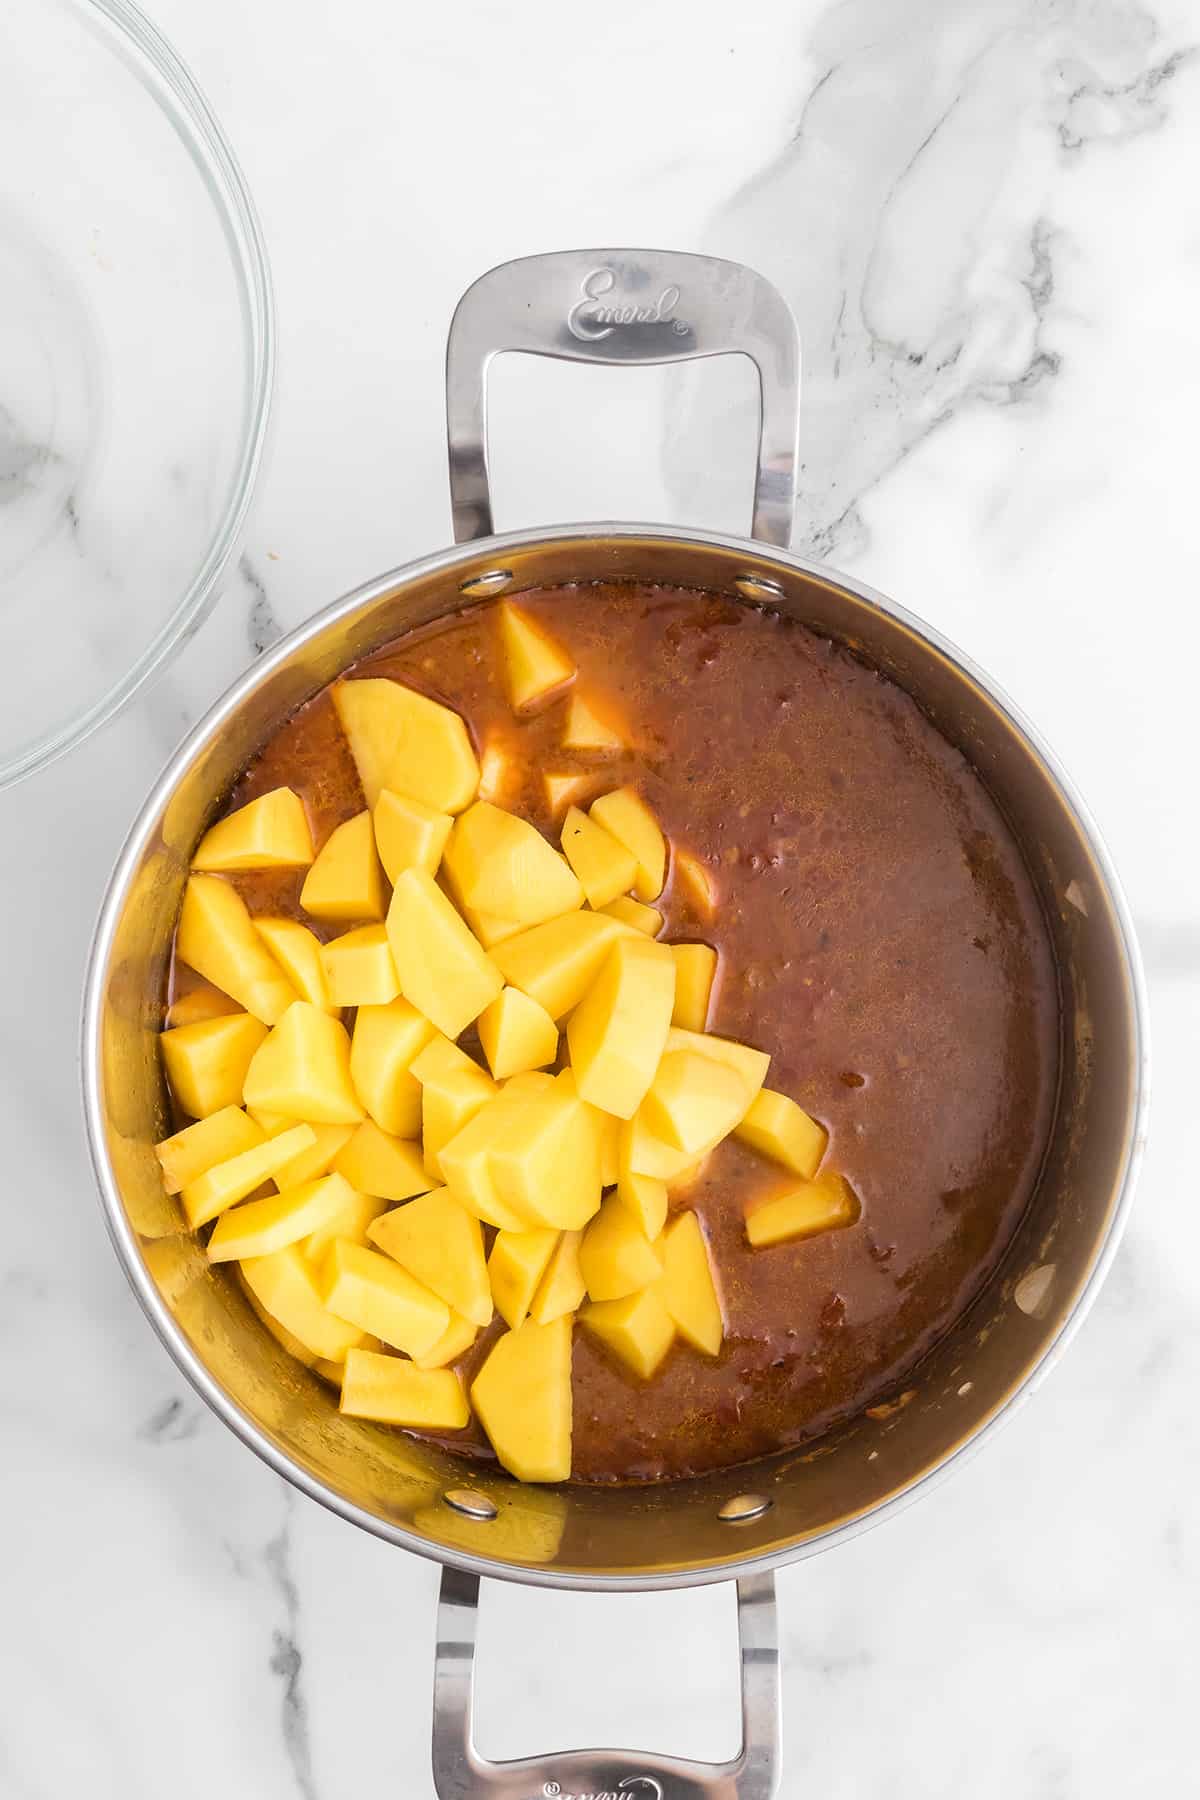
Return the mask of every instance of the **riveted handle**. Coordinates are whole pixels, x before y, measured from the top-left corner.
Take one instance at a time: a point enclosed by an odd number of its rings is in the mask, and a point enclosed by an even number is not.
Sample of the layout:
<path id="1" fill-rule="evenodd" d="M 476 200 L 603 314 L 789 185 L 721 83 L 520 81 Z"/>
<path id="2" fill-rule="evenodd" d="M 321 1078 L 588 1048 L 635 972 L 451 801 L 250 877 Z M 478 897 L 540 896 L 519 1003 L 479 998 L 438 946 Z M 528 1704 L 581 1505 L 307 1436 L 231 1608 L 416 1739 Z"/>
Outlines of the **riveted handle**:
<path id="1" fill-rule="evenodd" d="M 741 352 L 754 362 L 760 384 L 760 425 L 752 536 L 785 548 L 790 542 L 796 494 L 801 349 L 795 319 L 779 292 L 756 272 L 723 259 L 681 252 L 608 249 L 557 252 L 510 261 L 485 273 L 463 295 L 452 319 L 447 348 L 447 434 L 455 542 L 491 535 L 493 526 L 486 439 L 486 388 L 489 363 L 497 353 L 517 351 L 587 363 L 642 366 Z"/>

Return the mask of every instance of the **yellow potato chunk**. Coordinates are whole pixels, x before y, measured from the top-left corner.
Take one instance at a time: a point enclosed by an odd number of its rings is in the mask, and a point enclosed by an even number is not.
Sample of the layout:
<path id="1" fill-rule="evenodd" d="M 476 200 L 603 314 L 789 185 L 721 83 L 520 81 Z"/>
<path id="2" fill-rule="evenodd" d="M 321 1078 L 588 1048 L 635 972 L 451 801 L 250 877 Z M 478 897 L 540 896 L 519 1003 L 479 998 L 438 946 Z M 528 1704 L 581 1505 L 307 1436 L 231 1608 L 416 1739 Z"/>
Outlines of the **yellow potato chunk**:
<path id="1" fill-rule="evenodd" d="M 497 1341 L 471 1387 L 471 1400 L 499 1462 L 517 1478 L 529 1482 L 556 1482 L 568 1479 L 571 1465 L 572 1408 L 571 1377 L 573 1319 L 565 1316 L 543 1325 L 529 1320 Z"/>
<path id="2" fill-rule="evenodd" d="M 447 1304 L 387 1256 L 340 1238 L 331 1245 L 319 1270 L 323 1303 L 330 1312 L 411 1356 L 422 1356 L 432 1348 L 450 1324 Z"/>
<path id="3" fill-rule="evenodd" d="M 381 678 L 339 681 L 332 690 L 335 707 L 357 767 L 367 806 L 373 808 L 384 789 L 407 795 L 434 810 L 454 814 L 464 809 L 475 798 L 479 777 L 478 764 L 463 720 L 448 708 L 394 681 Z"/>
<path id="4" fill-rule="evenodd" d="M 155 1151 L 162 1170 L 164 1187 L 167 1193 L 176 1193 L 217 1164 L 258 1146 L 265 1138 L 264 1131 L 237 1106 L 228 1105 L 156 1144 Z"/>
<path id="5" fill-rule="evenodd" d="M 407 1359 L 353 1348 L 347 1355 L 342 1378 L 339 1406 L 343 1414 L 393 1425 L 441 1430 L 459 1429 L 469 1424 L 470 1414 L 465 1391 L 457 1375 L 446 1369 L 423 1370 Z"/>
<path id="6" fill-rule="evenodd" d="M 581 1230 L 560 1232 L 529 1308 L 529 1315 L 536 1323 L 545 1324 L 576 1311 L 585 1297 L 586 1288 L 579 1262 L 579 1247 L 582 1237 Z"/>
<path id="7" fill-rule="evenodd" d="M 410 1068 L 413 1062 L 435 1033 L 433 1025 L 406 1000 L 399 998 L 384 1006 L 360 1007 L 355 1020 L 350 1059 L 351 1078 L 359 1100 L 380 1129 L 397 1138 L 415 1138 L 421 1126 L 421 1089 Z"/>
<path id="8" fill-rule="evenodd" d="M 266 1137 L 276 1137 L 284 1131 L 292 1129 L 298 1123 L 295 1119 L 260 1108 L 249 1108 L 245 1110 Z"/>
<path id="9" fill-rule="evenodd" d="M 434 1369 L 441 1368 L 455 1361 L 473 1346 L 479 1331 L 473 1322 L 452 1312 L 450 1322 L 442 1336 L 426 1354 L 414 1360 L 415 1366 L 422 1369 Z"/>
<path id="10" fill-rule="evenodd" d="M 446 1188 L 439 1188 L 377 1217 L 367 1232 L 370 1241 L 446 1302 L 449 1308 L 481 1327 L 487 1325 L 494 1314 L 480 1222 L 463 1208 Z"/>
<path id="11" fill-rule="evenodd" d="M 377 1197 L 360 1193 L 348 1182 L 344 1185 L 340 1206 L 301 1243 L 302 1252 L 311 1265 L 321 1265 L 331 1245 L 338 1239 L 365 1246 L 368 1241 L 368 1231 L 373 1222 L 387 1210 L 387 1202 Z"/>
<path id="12" fill-rule="evenodd" d="M 525 928 L 521 922 L 507 919 L 463 905 L 459 908 L 473 934 L 484 948 L 490 951 L 494 946 L 518 934 Z"/>
<path id="13" fill-rule="evenodd" d="M 245 1198 L 274 1175 L 275 1171 L 315 1142 L 313 1128 L 305 1124 L 298 1124 L 287 1131 L 210 1168 L 181 1190 L 180 1199 L 189 1226 L 194 1230 Z"/>
<path id="14" fill-rule="evenodd" d="M 513 760 L 500 742 L 491 740 L 485 743 L 480 759 L 480 771 L 477 796 L 480 800 L 498 803 L 502 800 L 511 783 L 514 772 Z"/>
<path id="15" fill-rule="evenodd" d="M 673 859 L 676 884 L 684 898 L 703 920 L 710 921 L 715 917 L 718 905 L 718 894 L 715 876 L 705 863 L 691 852 L 676 848 Z"/>
<path id="16" fill-rule="evenodd" d="M 311 1127 L 315 1142 L 307 1149 L 302 1151 L 274 1172 L 273 1178 L 278 1188 L 285 1189 L 311 1182 L 328 1173 L 338 1154 L 352 1136 L 356 1128 L 349 1124 L 319 1124 Z M 281 1134 L 273 1132 L 267 1135 L 274 1137 Z"/>
<path id="17" fill-rule="evenodd" d="M 291 1006 L 254 1054 L 244 1080 L 246 1106 L 320 1124 L 358 1123 L 364 1114 L 351 1080 L 349 1038 L 341 1022 L 310 1003 L 298 1001 Z"/>
<path id="18" fill-rule="evenodd" d="M 441 1034 L 436 1034 L 414 1063 L 413 1073 L 421 1085 L 421 1128 L 425 1167 L 436 1180 L 443 1179 L 440 1161 L 440 1152 L 497 1092 L 496 1084 L 473 1060 Z"/>
<path id="19" fill-rule="evenodd" d="M 662 1232 L 668 1209 L 668 1191 L 665 1181 L 627 1171 L 620 1176 L 617 1187 L 618 1198 L 629 1211 L 649 1241 L 654 1242 Z"/>
<path id="20" fill-rule="evenodd" d="M 254 799 L 213 826 L 202 839 L 192 859 L 192 868 L 213 873 L 308 866 L 313 861 L 314 845 L 301 796 L 288 788 L 277 788 Z"/>
<path id="21" fill-rule="evenodd" d="M 599 752 L 623 750 L 627 747 L 622 734 L 597 711 L 593 703 L 578 693 L 573 693 L 569 701 L 563 743 L 565 747 Z"/>
<path id="22" fill-rule="evenodd" d="M 428 1083 L 451 1075 L 476 1074 L 488 1079 L 475 1060 L 470 1055 L 443 1033 L 434 1030 L 412 1063 L 412 1073 L 419 1082 Z M 489 1082 L 489 1092 L 495 1092 L 494 1085 Z"/>
<path id="23" fill-rule="evenodd" d="M 709 1355 L 717 1355 L 723 1339 L 723 1315 L 713 1276 L 708 1248 L 696 1213 L 688 1211 L 679 1215 L 664 1231 L 662 1242 L 663 1272 L 657 1290 L 680 1335 L 697 1350 Z"/>
<path id="24" fill-rule="evenodd" d="M 241 1103 L 244 1080 L 253 1058 L 268 1035 L 266 1025 L 250 1013 L 235 1013 L 168 1030 L 159 1037 L 162 1056 L 173 1093 L 184 1111 L 198 1120 Z"/>
<path id="25" fill-rule="evenodd" d="M 580 1321 L 638 1376 L 647 1380 L 655 1373 L 670 1349 L 675 1337 L 675 1324 L 654 1287 L 648 1287 L 625 1297 L 586 1305 L 580 1313 Z"/>
<path id="26" fill-rule="evenodd" d="M 598 910 L 649 937 L 655 937 L 663 925 L 663 915 L 660 911 L 641 902 L 628 895 L 622 895 Z"/>
<path id="27" fill-rule="evenodd" d="M 410 869 L 402 874 L 396 884 L 387 920 L 388 937 L 404 997 L 449 1038 L 456 1038 L 499 993 L 505 983 L 499 969 L 477 941 L 444 893 L 426 870 Z"/>
<path id="28" fill-rule="evenodd" d="M 740 1071 L 713 1059 L 685 1050 L 664 1053 L 641 1108 L 641 1116 L 651 1133 L 693 1157 L 714 1146 L 736 1126 L 744 1116 L 751 1099 Z"/>
<path id="29" fill-rule="evenodd" d="M 802 1238 L 853 1224 L 860 1214 L 857 1198 L 844 1177 L 831 1170 L 814 1180 L 801 1182 L 785 1191 L 766 1198 L 747 1212 L 746 1229 L 748 1241 L 756 1248 L 793 1239 Z"/>
<path id="30" fill-rule="evenodd" d="M 399 996 L 399 983 L 384 924 L 374 924 L 356 928 L 332 940 L 323 947 L 322 960 L 332 1003 L 337 1008 L 388 1004 Z"/>
<path id="31" fill-rule="evenodd" d="M 494 948 L 493 959 L 506 981 L 538 1002 L 557 1021 L 580 1002 L 595 980 L 611 946 L 630 929 L 611 917 L 593 912 L 571 913 L 525 931 Z"/>
<path id="32" fill-rule="evenodd" d="M 650 1241 L 630 1209 L 614 1194 L 605 1199 L 598 1213 L 584 1231 L 580 1247 L 580 1264 L 589 1297 L 598 1301 L 617 1299 L 640 1290 L 660 1276 L 662 1265 L 658 1250 Z"/>
<path id="33" fill-rule="evenodd" d="M 563 649 L 527 615 L 508 602 L 499 605 L 498 612 L 510 702 L 516 711 L 527 709 L 574 678 L 577 669 Z"/>
<path id="34" fill-rule="evenodd" d="M 419 1147 L 415 1142 L 394 1137 L 384 1131 L 370 1118 L 352 1130 L 348 1141 L 335 1158 L 333 1166 L 358 1191 L 387 1201 L 400 1202 L 427 1191 L 430 1185 Z"/>
<path id="35" fill-rule="evenodd" d="M 327 1011 L 335 1011 L 328 988 L 322 956 L 322 944 L 310 929 L 297 920 L 280 917 L 255 917 L 253 921 L 256 931 L 281 968 L 299 997 Z"/>
<path id="36" fill-rule="evenodd" d="M 561 833 L 563 851 L 582 887 L 590 906 L 598 911 L 613 902 L 632 886 L 636 878 L 638 866 L 632 852 L 586 814 L 573 805 L 566 814 Z"/>
<path id="37" fill-rule="evenodd" d="M 653 814 L 634 788 L 627 786 L 595 799 L 590 809 L 591 818 L 627 847 L 636 860 L 637 874 L 633 885 L 636 897 L 644 902 L 653 901 L 663 890 L 666 866 L 666 847 L 662 832 Z"/>
<path id="38" fill-rule="evenodd" d="M 601 1202 L 599 1142 L 587 1108 L 571 1088 L 555 1083 L 555 1092 L 519 1098 L 501 1098 L 494 1116 L 498 1122 L 497 1135 L 490 1149 L 490 1168 L 500 1201 L 536 1222 L 560 1229 L 578 1229 L 594 1216 Z"/>
<path id="39" fill-rule="evenodd" d="M 690 1051 L 720 1062 L 738 1072 L 747 1087 L 747 1106 L 762 1086 L 771 1061 L 769 1055 L 741 1042 L 672 1026 L 667 1036 L 665 1052 Z"/>
<path id="40" fill-rule="evenodd" d="M 592 987 L 573 1012 L 567 1028 L 567 1040 L 579 1095 L 591 1104 L 624 1119 L 632 1118 L 650 1087 L 666 1041 L 674 999 L 674 963 L 667 946 L 632 933 L 613 945 Z"/>
<path id="41" fill-rule="evenodd" d="M 208 1242 L 207 1253 L 211 1262 L 224 1262 L 272 1254 L 320 1229 L 342 1209 L 351 1191 L 339 1175 L 328 1176 L 257 1199 L 252 1199 L 223 1213 L 218 1219 Z"/>
<path id="42" fill-rule="evenodd" d="M 310 1368 L 317 1369 L 322 1360 L 272 1316 L 261 1303 L 255 1294 L 242 1280 L 243 1291 L 252 1310 L 280 1346 L 291 1356 Z M 330 1364 L 329 1367 L 337 1367 L 336 1381 L 340 1384 L 340 1366 Z"/>
<path id="43" fill-rule="evenodd" d="M 325 922 L 383 921 L 388 907 L 386 885 L 376 846 L 371 813 L 364 811 L 335 828 L 313 862 L 301 890 L 300 904 L 308 914 Z"/>
<path id="44" fill-rule="evenodd" d="M 543 1070 L 534 1070 L 520 1073 L 510 1077 L 503 1083 L 502 1092 L 512 1098 L 534 1094 L 542 1094 L 553 1089 L 556 1077 Z"/>
<path id="45" fill-rule="evenodd" d="M 323 1303 L 316 1270 L 295 1243 L 270 1255 L 244 1260 L 240 1266 L 241 1276 L 253 1298 L 279 1325 L 301 1343 L 312 1357 L 341 1362 L 350 1349 L 363 1344 L 364 1334 L 360 1328 L 331 1314 Z"/>
<path id="46" fill-rule="evenodd" d="M 385 789 L 380 794 L 373 810 L 373 821 L 377 851 L 388 879 L 393 884 L 406 869 L 414 867 L 425 869 L 431 875 L 436 874 L 453 824 L 453 817 L 450 813 L 438 811 L 411 797 Z"/>
<path id="47" fill-rule="evenodd" d="M 297 995 L 257 932 L 247 908 L 236 889 L 216 875 L 191 875 L 186 886 L 174 948 L 182 961 L 269 1026 L 275 1024 Z"/>
<path id="48" fill-rule="evenodd" d="M 243 1010 L 238 1003 L 209 984 L 202 984 L 175 998 L 168 1008 L 166 1024 L 173 1027 L 186 1025 L 217 1017 L 226 1016 Z"/>
<path id="49" fill-rule="evenodd" d="M 684 1177 L 694 1165 L 698 1159 L 665 1143 L 649 1131 L 640 1112 L 622 1125 L 618 1153 L 620 1179 L 632 1174 L 649 1176 L 669 1184 Z"/>
<path id="50" fill-rule="evenodd" d="M 511 1329 L 516 1330 L 527 1317 L 533 1299 L 558 1241 L 558 1233 L 550 1229 L 539 1228 L 522 1232 L 498 1231 L 487 1261 L 487 1274 L 495 1306 Z"/>
<path id="51" fill-rule="evenodd" d="M 548 811 L 553 819 L 569 804 L 577 804 L 598 785 L 597 772 L 557 772 L 543 772 L 543 787 Z"/>
<path id="52" fill-rule="evenodd" d="M 480 1016 L 477 1025 L 480 1042 L 494 1078 L 500 1081 L 517 1074 L 541 1069 L 554 1061 L 558 1050 L 558 1027 L 545 1009 L 518 989 L 507 986 Z"/>
<path id="53" fill-rule="evenodd" d="M 620 1172 L 619 1151 L 622 1121 L 586 1102 L 580 1102 L 594 1136 L 601 1187 L 610 1187 L 616 1183 Z M 574 1070 L 568 1065 L 553 1078 L 556 1085 L 572 1096 L 578 1099 L 578 1089 Z"/>
<path id="54" fill-rule="evenodd" d="M 509 920 L 526 928 L 579 908 L 583 902 L 583 889 L 564 859 L 528 821 L 484 801 L 478 801 L 456 820 L 444 851 L 443 868 L 456 898 L 465 909 L 498 920 Z"/>
<path id="55" fill-rule="evenodd" d="M 764 1087 L 758 1094 L 737 1128 L 737 1136 L 753 1148 L 809 1182 L 815 1177 L 828 1143 L 828 1133 L 789 1097 Z"/>
<path id="56" fill-rule="evenodd" d="M 675 1000 L 671 1025 L 699 1033 L 705 1032 L 718 961 L 717 951 L 711 946 L 701 943 L 678 943 L 669 945 L 676 969 Z"/>
<path id="57" fill-rule="evenodd" d="M 501 1200 L 493 1177 L 491 1153 L 498 1134 L 495 1120 L 489 1119 L 480 1125 L 480 1116 L 497 1102 L 489 1101 L 478 1106 L 473 1114 L 441 1148 L 438 1159 L 441 1173 L 447 1185 L 463 1207 L 483 1223 L 505 1230 L 523 1231 L 540 1222 Z"/>

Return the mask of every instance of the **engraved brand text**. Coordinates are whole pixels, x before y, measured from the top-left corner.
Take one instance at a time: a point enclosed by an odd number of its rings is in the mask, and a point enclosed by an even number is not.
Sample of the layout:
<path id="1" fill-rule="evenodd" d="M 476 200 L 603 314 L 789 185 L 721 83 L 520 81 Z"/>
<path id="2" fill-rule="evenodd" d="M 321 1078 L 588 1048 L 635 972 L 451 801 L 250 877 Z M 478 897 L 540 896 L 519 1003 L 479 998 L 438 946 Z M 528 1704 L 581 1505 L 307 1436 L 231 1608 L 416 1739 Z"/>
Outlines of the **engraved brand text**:
<path id="1" fill-rule="evenodd" d="M 581 298 L 568 310 L 567 325 L 573 336 L 584 342 L 603 340 L 618 326 L 633 324 L 669 324 L 675 333 L 682 335 L 688 331 L 688 325 L 674 316 L 681 290 L 675 285 L 666 286 L 655 301 L 637 303 L 615 294 L 617 275 L 611 267 L 602 266 L 589 272 L 581 282 Z"/>
<path id="2" fill-rule="evenodd" d="M 597 1790 L 589 1792 L 565 1792 L 557 1781 L 547 1781 L 541 1790 L 545 1800 L 663 1800 L 663 1788 L 657 1778 L 644 1775 L 636 1775 L 624 1778 L 615 1790 Z"/>

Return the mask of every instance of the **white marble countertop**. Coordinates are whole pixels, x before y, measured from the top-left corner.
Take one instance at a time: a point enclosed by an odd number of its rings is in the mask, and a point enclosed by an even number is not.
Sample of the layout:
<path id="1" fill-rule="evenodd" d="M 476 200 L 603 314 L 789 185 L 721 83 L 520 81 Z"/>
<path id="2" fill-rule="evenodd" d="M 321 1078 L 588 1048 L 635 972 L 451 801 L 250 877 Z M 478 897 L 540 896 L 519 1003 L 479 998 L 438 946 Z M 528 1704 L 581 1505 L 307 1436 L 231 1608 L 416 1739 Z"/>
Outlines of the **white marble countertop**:
<path id="1" fill-rule="evenodd" d="M 788 1796 L 844 1800 L 1111 1800 L 1188 1791 L 1197 1778 L 1191 1717 L 1200 1593 L 1200 1270 L 1192 1089 L 1200 1050 L 1200 921 L 1193 705 L 1200 638 L 1196 498 L 1200 291 L 1200 19 L 1184 0 L 762 0 L 736 9 L 703 0 L 597 13 L 532 0 L 522 7 L 153 0 L 152 13 L 196 72 L 237 147 L 261 209 L 277 282 L 282 351 L 273 450 L 238 577 L 166 677 L 98 740 L 0 801 L 4 1199 L 0 1244 L 1 1792 L 5 1800 L 349 1799 L 364 1792 L 426 1796 L 435 1572 L 298 1498 L 204 1410 L 149 1331 L 107 1246 L 82 1141 L 74 1065 L 80 975 L 98 897 L 124 829 L 179 735 L 266 641 L 357 581 L 449 539 L 440 390 L 443 336 L 454 299 L 475 274 L 506 256 L 585 243 L 659 243 L 741 257 L 777 281 L 799 311 L 808 363 L 800 542 L 882 588 L 970 648 L 1043 726 L 1093 803 L 1125 878 L 1145 950 L 1154 1014 L 1157 1102 L 1140 1200 L 1108 1286 L 1061 1369 L 989 1451 L 895 1522 L 783 1575 Z M 735 1735 L 732 1610 L 725 1592 L 608 1600 L 502 1590 L 488 1610 L 481 1737 L 496 1755 L 602 1740 L 700 1754 L 727 1751 Z M 685 387 L 550 366 L 504 370 L 494 407 L 501 526 L 607 513 L 745 526 L 744 420 L 736 378 L 715 369 Z M 729 468 L 715 468 L 694 406 L 729 415 Z"/>

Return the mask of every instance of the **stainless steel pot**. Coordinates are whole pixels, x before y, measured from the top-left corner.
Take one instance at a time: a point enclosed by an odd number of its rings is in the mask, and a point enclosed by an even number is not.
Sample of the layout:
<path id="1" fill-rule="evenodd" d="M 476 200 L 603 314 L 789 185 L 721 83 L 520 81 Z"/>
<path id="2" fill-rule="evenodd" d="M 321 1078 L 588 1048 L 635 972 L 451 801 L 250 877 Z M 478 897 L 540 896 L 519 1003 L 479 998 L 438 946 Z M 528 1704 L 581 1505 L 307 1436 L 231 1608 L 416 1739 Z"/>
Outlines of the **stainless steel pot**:
<path id="1" fill-rule="evenodd" d="M 1134 935 L 1113 869 L 1083 803 L 1047 746 L 984 674 L 936 633 L 874 591 L 788 551 L 796 481 L 799 350 L 795 323 L 778 293 L 753 272 L 708 257 L 625 250 L 573 252 L 525 259 L 490 271 L 461 300 L 450 333 L 447 370 L 449 449 L 456 546 L 381 577 L 332 605 L 262 658 L 187 737 L 155 785 L 122 851 L 99 920 L 87 981 L 83 1036 L 84 1103 L 91 1150 L 113 1243 L 144 1309 L 179 1366 L 218 1415 L 281 1475 L 347 1519 L 443 1564 L 435 1701 L 434 1781 L 442 1800 L 477 1792 L 524 1800 L 543 1792 L 764 1800 L 775 1791 L 778 1760 L 777 1662 L 772 1569 L 835 1544 L 897 1510 L 948 1470 L 1031 1395 L 1087 1309 L 1114 1254 L 1142 1147 L 1147 1089 L 1145 1003 Z M 157 1046 L 171 936 L 191 851 L 240 770 L 291 711 L 347 666 L 401 633 L 480 598 L 543 584 L 632 577 L 709 588 L 780 609 L 852 647 L 906 689 L 977 768 L 1021 842 L 1053 936 L 1062 987 L 1062 1081 L 1056 1123 L 1037 1192 L 1009 1253 L 985 1292 L 886 1407 L 834 1430 L 815 1448 L 662 1488 L 530 1489 L 401 1435 L 340 1416 L 328 1388 L 279 1349 L 225 1273 L 212 1269 L 162 1188 L 152 1146 L 168 1122 Z M 502 1765 L 483 1762 L 471 1744 L 471 1673 L 479 1577 L 597 1590 L 662 1588 L 737 1579 L 746 1737 L 739 1757 L 718 1767 L 623 1752 L 571 1752 Z M 609 364 L 644 364 L 740 351 L 757 364 L 761 390 L 761 442 L 750 540 L 644 524 L 586 524 L 493 536 L 485 444 L 485 381 L 490 358 L 503 349 Z"/>

